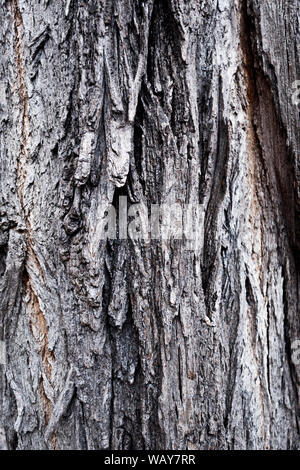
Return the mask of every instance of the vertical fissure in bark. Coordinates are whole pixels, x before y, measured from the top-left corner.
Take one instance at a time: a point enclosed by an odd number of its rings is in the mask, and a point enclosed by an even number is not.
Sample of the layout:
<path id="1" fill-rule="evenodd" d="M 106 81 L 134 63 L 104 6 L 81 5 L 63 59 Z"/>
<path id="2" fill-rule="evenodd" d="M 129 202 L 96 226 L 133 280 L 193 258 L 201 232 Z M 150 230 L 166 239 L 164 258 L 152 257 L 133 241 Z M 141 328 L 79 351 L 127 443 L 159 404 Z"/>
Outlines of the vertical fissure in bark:
<path id="1" fill-rule="evenodd" d="M 15 44 L 15 52 L 19 83 L 19 95 L 21 108 L 21 135 L 20 152 L 17 163 L 17 186 L 23 215 L 25 214 L 24 207 L 24 194 L 23 196 L 26 174 L 26 166 L 28 158 L 28 150 L 27 146 L 28 142 L 29 125 L 28 102 L 28 95 L 25 81 L 25 77 L 23 59 L 23 51 L 22 40 L 24 33 L 24 27 L 22 17 L 17 0 L 12 0 L 12 4 L 14 20 Z"/>
<path id="2" fill-rule="evenodd" d="M 40 393 L 44 407 L 44 411 L 45 425 L 47 426 L 50 420 L 53 406 L 51 401 L 46 392 L 44 382 L 43 373 L 51 386 L 53 386 L 52 377 L 52 369 L 55 362 L 55 353 L 49 350 L 48 329 L 45 317 L 40 305 L 40 302 L 32 287 L 28 273 L 25 268 L 23 280 L 27 298 L 26 309 L 29 316 L 30 328 L 33 338 L 38 346 L 41 357 L 41 367 L 40 388 L 39 386 Z M 50 443 L 52 444 L 53 449 L 56 449 L 56 434 L 55 431 L 51 437 Z"/>
<path id="3" fill-rule="evenodd" d="M 51 385 L 52 365 L 55 360 L 55 355 L 48 349 L 48 329 L 46 319 L 40 306 L 40 302 L 34 288 L 30 275 L 30 263 L 32 262 L 40 276 L 40 282 L 45 285 L 44 273 L 35 251 L 30 220 L 30 214 L 27 210 L 24 198 L 24 190 L 26 178 L 26 169 L 28 162 L 29 128 L 30 127 L 29 110 L 29 102 L 25 76 L 24 63 L 23 41 L 24 33 L 24 26 L 21 12 L 19 7 L 18 0 L 12 0 L 12 5 L 14 21 L 15 47 L 15 55 L 18 74 L 19 86 L 18 86 L 21 111 L 21 134 L 20 151 L 17 162 L 17 186 L 19 197 L 21 210 L 21 214 L 24 220 L 26 228 L 25 234 L 27 251 L 24 268 L 24 274 L 23 279 L 25 292 L 29 297 L 29 301 L 25 308 L 28 309 L 31 328 L 35 341 L 39 344 L 42 362 L 42 373 L 45 373 L 48 381 Z M 41 377 L 40 388 L 40 394 L 44 403 L 45 417 L 45 424 L 49 423 L 52 407 L 51 401 L 47 396 L 43 382 L 43 377 Z M 56 437 L 54 432 L 51 441 L 54 449 L 56 447 Z"/>
<path id="4" fill-rule="evenodd" d="M 277 220 L 278 224 L 283 220 L 285 224 L 289 241 L 294 253 L 298 243 L 296 236 L 296 197 L 293 162 L 291 153 L 287 145 L 287 134 L 279 115 L 278 105 L 276 105 L 276 85 L 272 86 L 270 80 L 262 68 L 262 61 L 256 46 L 257 37 L 252 0 L 242 0 L 241 5 L 240 36 L 247 96 L 247 112 L 249 127 L 248 133 L 249 159 L 253 159 L 256 170 L 254 183 L 257 201 L 259 202 L 261 213 L 263 209 L 263 203 L 259 194 L 260 187 L 268 199 L 269 198 L 273 206 L 274 217 L 276 217 L 276 204 L 280 204 L 279 208 L 281 220 Z"/>
<path id="5" fill-rule="evenodd" d="M 256 27 L 252 0 L 242 0 L 240 10 L 240 37 L 247 102 L 248 140 L 248 160 L 250 164 L 251 185 L 253 189 L 254 207 L 254 222 L 258 216 L 262 222 L 261 242 L 262 249 L 260 265 L 258 267 L 262 277 L 262 267 L 266 262 L 268 255 L 268 248 L 265 243 L 267 232 L 274 220 L 277 233 L 277 252 L 278 258 L 284 267 L 288 258 L 291 263 L 291 273 L 283 268 L 283 279 L 284 337 L 286 358 L 289 365 L 290 377 L 294 392 L 295 408 L 298 409 L 298 393 L 296 383 L 295 368 L 291 360 L 290 337 L 293 331 L 292 324 L 293 320 L 288 310 L 289 301 L 286 293 L 287 285 L 293 286 L 297 289 L 299 265 L 299 241 L 297 237 L 298 230 L 296 190 L 293 161 L 291 152 L 287 145 L 287 132 L 280 118 L 275 78 L 273 85 L 263 69 L 262 59 L 257 50 L 258 33 Z M 267 302 L 267 377 L 268 393 L 271 397 L 270 329 L 271 315 L 274 307 Z M 267 208 L 270 203 L 271 213 Z"/>
<path id="6" fill-rule="evenodd" d="M 21 134 L 20 151 L 17 162 L 17 185 L 21 208 L 26 227 L 27 253 L 27 260 L 31 257 L 40 274 L 44 281 L 44 276 L 42 268 L 35 252 L 30 221 L 30 215 L 26 210 L 24 198 L 24 188 L 26 177 L 26 169 L 28 161 L 29 129 L 30 125 L 29 110 L 29 100 L 25 77 L 23 48 L 24 26 L 21 12 L 18 4 L 18 0 L 12 0 L 12 4 L 14 20 L 15 46 L 15 54 L 18 73 L 19 86 L 18 86 L 21 111 Z"/>
<path id="7" fill-rule="evenodd" d="M 217 131 L 218 135 L 216 152 L 214 164 L 214 169 L 209 192 L 210 195 L 206 210 L 204 226 L 205 231 L 202 268 L 202 284 L 208 315 L 209 317 L 213 309 L 211 307 L 213 300 L 211 286 L 214 282 L 214 277 L 216 268 L 215 260 L 217 249 L 216 239 L 211 235 L 216 233 L 217 225 L 218 210 L 225 194 L 227 174 L 227 166 L 229 155 L 229 131 L 228 126 L 223 116 L 224 107 L 223 98 L 223 88 L 222 77 L 219 75 L 218 87 L 218 124 Z"/>

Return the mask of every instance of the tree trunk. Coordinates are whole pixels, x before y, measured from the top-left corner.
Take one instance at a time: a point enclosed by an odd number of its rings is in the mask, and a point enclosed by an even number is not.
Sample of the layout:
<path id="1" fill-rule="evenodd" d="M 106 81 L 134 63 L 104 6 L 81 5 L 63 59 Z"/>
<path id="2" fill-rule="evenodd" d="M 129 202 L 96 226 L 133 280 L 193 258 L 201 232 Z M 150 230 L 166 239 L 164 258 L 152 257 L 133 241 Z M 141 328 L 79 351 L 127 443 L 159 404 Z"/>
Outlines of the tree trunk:
<path id="1" fill-rule="evenodd" d="M 298 0 L 281 1 L 241 0 L 39 0 L 0 0 L 0 173 L 1 177 L 0 204 L 0 339 L 6 350 L 0 367 L 1 413 L 0 443 L 5 449 L 300 449 L 299 406 L 300 368 L 296 349 L 300 335 L 299 295 L 300 211 L 299 111 L 294 83 L 299 78 L 300 17 Z M 126 196 L 129 211 L 131 204 L 199 205 L 203 216 L 197 225 L 198 249 L 187 249 L 185 240 L 125 237 L 119 225 L 116 238 L 103 238 L 103 222 L 111 203 L 116 208 L 118 221 Z"/>

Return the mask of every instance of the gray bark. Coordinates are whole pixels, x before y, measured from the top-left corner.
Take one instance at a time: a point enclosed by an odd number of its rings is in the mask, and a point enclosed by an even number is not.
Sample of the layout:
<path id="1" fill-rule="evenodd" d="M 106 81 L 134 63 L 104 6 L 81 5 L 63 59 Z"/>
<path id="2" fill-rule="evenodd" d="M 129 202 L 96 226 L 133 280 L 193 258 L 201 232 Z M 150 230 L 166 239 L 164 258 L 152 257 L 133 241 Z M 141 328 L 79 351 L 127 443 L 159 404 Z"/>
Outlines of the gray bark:
<path id="1" fill-rule="evenodd" d="M 0 446 L 10 449 L 299 449 L 299 402 L 300 368 L 292 359 L 292 343 L 300 338 L 299 291 L 300 208 L 299 111 L 292 98 L 294 82 L 299 78 L 300 13 L 298 0 L 147 0 L 0 0 L 0 275 L 0 338 L 6 346 L 6 362 L 0 366 L 1 413 Z M 204 211 L 204 234 L 200 251 L 185 250 L 181 241 L 100 240 L 103 204 L 118 203 L 119 196 L 127 196 L 130 203 L 159 204 L 201 204 Z"/>

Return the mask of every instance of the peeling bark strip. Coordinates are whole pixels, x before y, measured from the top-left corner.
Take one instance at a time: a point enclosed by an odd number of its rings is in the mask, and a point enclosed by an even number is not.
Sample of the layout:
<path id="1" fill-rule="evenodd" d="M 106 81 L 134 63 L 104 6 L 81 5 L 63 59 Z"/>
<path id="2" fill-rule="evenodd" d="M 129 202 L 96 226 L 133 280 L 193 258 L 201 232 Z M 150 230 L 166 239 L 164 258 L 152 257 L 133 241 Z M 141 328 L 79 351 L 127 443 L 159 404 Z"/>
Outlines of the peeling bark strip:
<path id="1" fill-rule="evenodd" d="M 100 0 L 58 2 L 0 1 L 0 345 L 6 356 L 0 365 L 0 449 L 300 449 L 299 286 L 300 221 L 300 125 L 295 85 L 300 79 L 299 49 L 300 41 L 298 0 L 265 3 L 260 0 L 150 0 Z M 201 217 L 192 219 L 197 228 L 197 250 L 189 249 L 173 237 L 142 237 L 135 218 L 143 215 L 136 208 L 177 207 L 181 214 L 187 204 L 201 208 Z M 113 217 L 112 237 L 103 237 L 108 218 Z M 150 224 L 169 224 L 151 212 Z M 126 238 L 126 219 L 138 236 Z"/>

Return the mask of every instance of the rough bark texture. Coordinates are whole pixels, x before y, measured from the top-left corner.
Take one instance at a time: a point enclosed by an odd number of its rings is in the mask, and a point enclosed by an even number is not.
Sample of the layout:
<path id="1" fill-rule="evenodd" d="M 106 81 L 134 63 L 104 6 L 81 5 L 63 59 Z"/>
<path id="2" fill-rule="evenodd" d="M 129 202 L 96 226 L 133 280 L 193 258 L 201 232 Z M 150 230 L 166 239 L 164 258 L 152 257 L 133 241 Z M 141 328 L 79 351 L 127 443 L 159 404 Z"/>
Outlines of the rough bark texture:
<path id="1" fill-rule="evenodd" d="M 300 336 L 299 293 L 300 214 L 299 111 L 292 101 L 292 83 L 299 78 L 300 17 L 298 0 L 65 0 L 0 0 L 0 216 L 0 339 L 6 343 L 6 364 L 1 366 L 1 448 L 19 449 L 300 449 L 299 402 L 300 370 L 291 361 L 291 343 Z M 122 194 L 132 203 L 201 203 L 205 212 L 204 235 L 200 252 L 184 250 L 180 241 L 100 240 L 104 205 L 117 202 Z"/>

